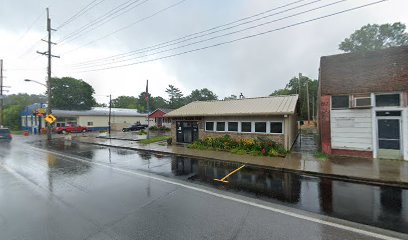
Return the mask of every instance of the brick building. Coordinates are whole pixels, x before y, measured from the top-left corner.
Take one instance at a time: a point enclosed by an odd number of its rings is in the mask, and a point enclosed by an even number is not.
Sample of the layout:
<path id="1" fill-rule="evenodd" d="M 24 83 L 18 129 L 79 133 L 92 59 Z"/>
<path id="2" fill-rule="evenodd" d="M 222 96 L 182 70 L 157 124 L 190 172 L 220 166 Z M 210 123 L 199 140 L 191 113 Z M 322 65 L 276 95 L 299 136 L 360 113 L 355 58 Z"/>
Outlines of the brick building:
<path id="1" fill-rule="evenodd" d="M 322 151 L 328 154 L 348 155 L 375 158 L 391 158 L 408 160 L 408 112 L 407 108 L 408 96 L 408 46 L 360 53 L 351 53 L 322 57 L 320 64 L 319 89 L 319 126 Z"/>
<path id="2" fill-rule="evenodd" d="M 184 143 L 190 143 L 198 139 L 208 137 L 219 137 L 227 134 L 236 139 L 246 139 L 253 138 L 257 136 L 267 136 L 282 144 L 286 149 L 290 149 L 297 137 L 298 95 L 291 95 L 287 96 L 281 96 L 239 99 L 234 100 L 214 101 L 199 101 L 190 103 L 165 115 L 165 117 L 171 119 L 171 130 L 173 142 Z"/>

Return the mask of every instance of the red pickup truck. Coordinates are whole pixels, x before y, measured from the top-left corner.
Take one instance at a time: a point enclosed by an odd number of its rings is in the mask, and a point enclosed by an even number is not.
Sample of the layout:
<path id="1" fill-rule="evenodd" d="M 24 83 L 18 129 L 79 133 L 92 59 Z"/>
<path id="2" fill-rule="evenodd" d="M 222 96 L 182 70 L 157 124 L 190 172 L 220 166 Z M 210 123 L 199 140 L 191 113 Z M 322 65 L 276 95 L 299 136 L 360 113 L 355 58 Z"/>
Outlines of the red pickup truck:
<path id="1" fill-rule="evenodd" d="M 86 132 L 90 130 L 86 127 L 79 126 L 75 125 L 67 125 L 69 126 L 59 127 L 55 128 L 55 132 L 60 134 L 61 133 L 65 133 L 82 132 Z"/>

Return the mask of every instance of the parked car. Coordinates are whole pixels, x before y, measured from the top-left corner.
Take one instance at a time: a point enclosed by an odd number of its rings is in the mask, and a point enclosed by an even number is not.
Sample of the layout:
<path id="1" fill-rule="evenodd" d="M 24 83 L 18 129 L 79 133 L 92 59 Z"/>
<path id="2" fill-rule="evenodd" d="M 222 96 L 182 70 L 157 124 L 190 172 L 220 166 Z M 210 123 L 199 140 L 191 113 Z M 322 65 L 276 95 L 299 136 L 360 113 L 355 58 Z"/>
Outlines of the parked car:
<path id="1" fill-rule="evenodd" d="M 10 130 L 7 128 L 0 128 L 0 140 L 3 141 L 10 141 L 12 140 L 12 136 Z"/>
<path id="2" fill-rule="evenodd" d="M 122 130 L 123 132 L 134 131 L 143 130 L 147 128 L 147 125 L 143 124 L 134 124 L 126 128 L 123 128 Z"/>
<path id="3" fill-rule="evenodd" d="M 64 134 L 68 133 L 83 132 L 87 132 L 90 130 L 86 127 L 85 127 L 77 125 L 69 125 L 67 126 L 59 127 L 55 128 L 55 130 L 54 131 L 59 134 L 63 133 Z"/>

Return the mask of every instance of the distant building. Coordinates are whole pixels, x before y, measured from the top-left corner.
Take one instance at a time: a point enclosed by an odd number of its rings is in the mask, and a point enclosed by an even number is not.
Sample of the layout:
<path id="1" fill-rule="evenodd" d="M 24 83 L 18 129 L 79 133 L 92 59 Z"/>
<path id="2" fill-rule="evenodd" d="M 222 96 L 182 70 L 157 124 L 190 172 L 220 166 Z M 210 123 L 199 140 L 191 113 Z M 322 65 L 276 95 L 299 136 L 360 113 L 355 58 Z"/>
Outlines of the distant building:
<path id="1" fill-rule="evenodd" d="M 164 118 L 164 115 L 174 110 L 175 109 L 170 109 L 158 108 L 149 115 L 149 119 L 154 119 L 155 125 L 157 127 L 162 127 L 162 126 L 170 128 L 171 127 L 171 123 L 170 119 L 166 118 Z"/>
<path id="2" fill-rule="evenodd" d="M 227 134 L 236 139 L 247 139 L 259 136 L 264 136 L 269 137 L 282 144 L 286 149 L 290 149 L 296 139 L 298 133 L 297 128 L 298 106 L 298 95 L 290 95 L 288 96 L 280 96 L 253 98 L 247 98 L 231 100 L 217 101 L 198 101 L 190 103 L 165 115 L 166 118 L 170 118 L 172 123 L 171 128 L 173 142 L 184 143 L 190 143 L 198 139 L 209 137 L 219 137 Z"/>
<path id="3" fill-rule="evenodd" d="M 52 113 L 57 119 L 56 123 L 54 123 L 54 126 L 79 125 L 87 127 L 91 130 L 95 131 L 100 130 L 107 130 L 109 126 L 109 108 L 95 107 L 90 110 L 61 110 L 53 109 Z M 37 133 L 40 128 L 45 128 L 45 122 L 41 113 L 45 112 L 46 104 L 36 103 L 25 108 L 23 112 L 21 112 L 21 126 L 22 130 L 27 130 L 33 133 Z M 132 124 L 139 122 L 142 124 L 147 124 L 147 114 L 143 114 L 134 109 L 128 109 L 112 108 L 111 115 L 112 130 L 119 130 Z"/>
<path id="4" fill-rule="evenodd" d="M 323 153 L 366 157 L 371 158 L 391 158 L 408 160 L 408 111 L 407 107 L 408 97 L 408 46 L 360 53 L 351 53 L 322 57 L 320 64 L 319 90 L 320 94 L 319 107 L 319 126 Z"/>

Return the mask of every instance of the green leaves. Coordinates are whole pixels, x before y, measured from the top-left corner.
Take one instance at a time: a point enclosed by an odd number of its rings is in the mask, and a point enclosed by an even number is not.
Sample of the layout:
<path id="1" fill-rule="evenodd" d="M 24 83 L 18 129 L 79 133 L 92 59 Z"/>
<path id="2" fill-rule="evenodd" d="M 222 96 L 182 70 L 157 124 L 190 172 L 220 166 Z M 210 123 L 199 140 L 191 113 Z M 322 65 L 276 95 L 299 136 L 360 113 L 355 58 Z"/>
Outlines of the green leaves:
<path id="1" fill-rule="evenodd" d="M 391 24 L 384 24 L 380 25 L 376 24 L 369 24 L 362 27 L 361 29 L 357 30 L 342 42 L 339 45 L 339 50 L 342 50 L 346 52 L 363 52 L 365 51 L 382 49 L 390 47 L 401 46 L 408 45 L 408 33 L 405 32 L 406 28 L 405 24 L 398 22 Z"/>
<path id="2" fill-rule="evenodd" d="M 82 80 L 80 80 L 70 77 L 65 77 L 61 78 L 52 78 L 51 83 L 51 98 L 52 98 L 51 102 L 52 108 L 56 109 L 67 110 L 88 110 L 95 106 L 96 102 L 93 96 L 94 90 L 92 86 Z"/>

